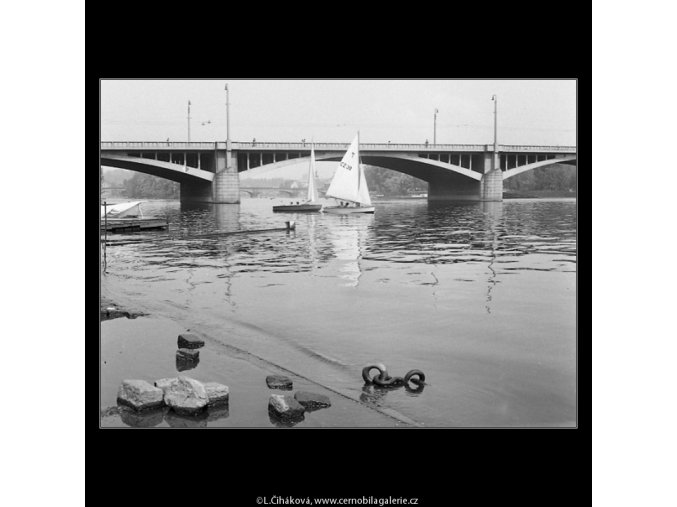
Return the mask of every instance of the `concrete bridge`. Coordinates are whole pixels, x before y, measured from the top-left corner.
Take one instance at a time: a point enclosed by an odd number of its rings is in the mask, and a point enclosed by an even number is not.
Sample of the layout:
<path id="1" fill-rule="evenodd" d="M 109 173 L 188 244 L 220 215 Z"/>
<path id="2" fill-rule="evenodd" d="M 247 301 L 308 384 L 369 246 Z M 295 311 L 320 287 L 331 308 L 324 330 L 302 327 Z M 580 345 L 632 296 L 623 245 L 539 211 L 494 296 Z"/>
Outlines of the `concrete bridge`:
<path id="1" fill-rule="evenodd" d="M 577 159 L 576 146 L 560 146 L 498 145 L 495 151 L 493 145 L 457 144 L 360 144 L 361 163 L 382 167 L 404 173 L 429 182 L 428 200 L 502 201 L 503 180 L 526 171 L 554 164 L 575 164 Z M 257 167 L 265 166 L 273 169 L 309 160 L 311 143 L 223 142 L 101 142 L 100 165 L 131 170 L 165 178 L 181 184 L 181 202 L 238 203 L 240 198 L 238 173 Z M 315 155 L 317 161 L 340 161 L 350 143 L 314 143 Z"/>

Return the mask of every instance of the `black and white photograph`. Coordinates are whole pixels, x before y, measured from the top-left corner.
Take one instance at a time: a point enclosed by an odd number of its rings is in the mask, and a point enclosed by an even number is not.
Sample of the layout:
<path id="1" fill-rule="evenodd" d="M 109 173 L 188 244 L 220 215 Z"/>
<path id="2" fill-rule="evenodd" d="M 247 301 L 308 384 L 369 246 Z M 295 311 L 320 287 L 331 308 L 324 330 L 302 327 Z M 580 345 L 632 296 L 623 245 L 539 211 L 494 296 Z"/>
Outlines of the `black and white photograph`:
<path id="1" fill-rule="evenodd" d="M 99 80 L 100 276 L 99 399 L 101 428 L 577 428 L 577 242 L 577 79 L 122 79 L 108 78 Z"/>
<path id="2" fill-rule="evenodd" d="M 592 2 L 592 18 L 578 6 L 468 5 L 469 17 L 457 6 L 379 4 L 303 6 L 299 5 L 120 3 L 90 6 L 87 30 L 84 1 L 50 2 L 4 2 L 3 13 L 3 283 L 6 355 L 3 365 L 3 505 L 84 505 L 114 495 L 118 501 L 239 505 L 434 505 L 514 503 L 539 506 L 551 499 L 574 505 L 591 498 L 594 506 L 674 505 L 674 315 L 673 222 L 676 172 L 670 156 L 675 130 L 674 6 L 665 2 Z"/>

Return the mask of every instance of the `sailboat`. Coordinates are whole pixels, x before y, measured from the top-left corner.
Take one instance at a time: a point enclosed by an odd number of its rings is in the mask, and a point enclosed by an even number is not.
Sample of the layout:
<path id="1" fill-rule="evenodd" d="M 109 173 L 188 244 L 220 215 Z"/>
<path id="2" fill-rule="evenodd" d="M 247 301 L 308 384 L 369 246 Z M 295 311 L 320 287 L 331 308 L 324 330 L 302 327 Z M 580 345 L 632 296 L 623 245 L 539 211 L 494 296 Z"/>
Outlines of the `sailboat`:
<path id="1" fill-rule="evenodd" d="M 372 205 L 363 168 L 359 162 L 359 131 L 337 167 L 331 183 L 326 193 L 326 197 L 332 197 L 339 200 L 340 206 L 324 207 L 323 211 L 336 214 L 369 213 L 374 213 L 376 209 Z"/>
<path id="2" fill-rule="evenodd" d="M 318 198 L 317 193 L 315 179 L 315 163 L 314 146 L 311 146 L 311 156 L 308 174 L 307 195 L 307 199 L 304 203 L 298 204 L 294 204 L 273 206 L 273 212 L 307 212 L 320 211 L 322 208 L 322 204 L 316 203 Z"/>

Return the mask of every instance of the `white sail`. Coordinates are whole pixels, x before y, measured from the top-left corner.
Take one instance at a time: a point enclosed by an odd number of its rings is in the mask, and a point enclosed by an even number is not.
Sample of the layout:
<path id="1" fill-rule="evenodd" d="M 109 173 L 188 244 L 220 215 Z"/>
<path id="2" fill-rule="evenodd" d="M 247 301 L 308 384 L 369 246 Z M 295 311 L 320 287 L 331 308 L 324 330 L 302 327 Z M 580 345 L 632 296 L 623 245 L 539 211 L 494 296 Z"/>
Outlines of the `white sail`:
<path id="1" fill-rule="evenodd" d="M 359 133 L 354 139 L 341 161 L 338 165 L 331 183 L 326 193 L 327 197 L 331 197 L 352 202 L 362 203 L 360 192 L 360 186 L 359 149 Z M 366 181 L 364 186 L 366 190 Z"/>
<path id="2" fill-rule="evenodd" d="M 360 204 L 367 206 L 371 206 L 372 203 L 370 198 L 369 191 L 367 185 L 364 168 L 361 163 L 359 166 L 359 173 L 360 173 L 358 189 L 359 199 Z"/>
<path id="3" fill-rule="evenodd" d="M 316 202 L 318 198 L 317 193 L 315 181 L 315 162 L 314 147 L 311 147 L 311 155 L 307 188 L 308 186 L 307 197 L 308 202 L 312 203 Z"/>

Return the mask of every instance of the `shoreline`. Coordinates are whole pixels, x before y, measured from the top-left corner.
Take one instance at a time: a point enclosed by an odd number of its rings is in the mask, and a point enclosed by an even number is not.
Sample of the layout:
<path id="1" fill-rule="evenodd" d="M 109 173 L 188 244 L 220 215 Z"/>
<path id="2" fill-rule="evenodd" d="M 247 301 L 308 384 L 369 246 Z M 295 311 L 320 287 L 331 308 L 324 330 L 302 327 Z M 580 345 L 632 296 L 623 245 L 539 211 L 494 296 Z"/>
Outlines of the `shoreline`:
<path id="1" fill-rule="evenodd" d="M 393 410 L 378 406 L 380 395 L 365 388 L 359 399 L 308 378 L 250 353 L 217 341 L 207 333 L 194 329 L 206 342 L 195 365 L 183 371 L 175 359 L 177 334 L 185 331 L 184 323 L 168 316 L 129 309 L 137 305 L 102 288 L 101 303 L 102 319 L 100 367 L 100 427 L 248 427 L 261 428 L 298 426 L 303 427 L 416 427 L 420 424 Z M 203 382 L 220 382 L 231 389 L 231 403 L 215 412 L 209 411 L 199 416 L 182 416 L 168 409 L 136 412 L 119 406 L 116 401 L 117 390 L 123 379 L 140 379 L 153 383 L 158 378 L 185 376 Z M 292 421 L 281 420 L 268 413 L 267 406 L 271 394 L 293 395 L 297 391 L 309 391 L 327 396 L 331 399 L 332 407 L 307 412 L 302 420 Z M 269 389 L 265 382 L 266 375 L 285 375 L 293 380 L 293 391 Z M 107 306 L 116 306 L 108 318 L 102 318 Z"/>

